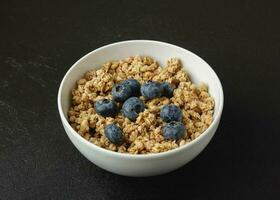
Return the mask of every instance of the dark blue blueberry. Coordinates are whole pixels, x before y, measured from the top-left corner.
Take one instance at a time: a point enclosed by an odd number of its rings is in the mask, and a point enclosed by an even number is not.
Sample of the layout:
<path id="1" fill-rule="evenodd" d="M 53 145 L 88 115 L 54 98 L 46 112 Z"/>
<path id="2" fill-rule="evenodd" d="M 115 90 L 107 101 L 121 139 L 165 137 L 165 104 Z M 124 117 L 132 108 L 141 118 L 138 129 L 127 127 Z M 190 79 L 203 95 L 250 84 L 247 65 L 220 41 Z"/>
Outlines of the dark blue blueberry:
<path id="1" fill-rule="evenodd" d="M 142 84 L 141 91 L 142 97 L 143 95 L 145 99 L 148 100 L 156 98 L 161 97 L 161 92 L 160 83 L 152 81 L 150 81 L 146 82 L 143 86 Z"/>
<path id="2" fill-rule="evenodd" d="M 122 84 L 128 85 L 131 89 L 132 91 L 132 96 L 140 96 L 140 90 L 141 86 L 139 82 L 135 79 L 129 79 L 125 80 Z"/>
<path id="3" fill-rule="evenodd" d="M 167 82 L 163 82 L 160 87 L 161 87 L 161 92 L 163 97 L 164 96 L 170 98 L 174 95 L 173 94 L 174 89 L 172 85 Z"/>
<path id="4" fill-rule="evenodd" d="M 183 138 L 185 135 L 187 130 L 183 123 L 179 122 L 172 121 L 174 122 L 167 123 L 164 125 L 163 130 L 163 135 L 165 139 L 177 140 Z"/>
<path id="5" fill-rule="evenodd" d="M 132 91 L 129 85 L 123 84 L 118 84 L 114 86 L 112 90 L 112 95 L 114 100 L 118 102 L 123 102 L 127 99 L 132 96 Z"/>
<path id="6" fill-rule="evenodd" d="M 116 103 L 113 101 L 107 99 L 104 99 L 100 100 L 96 102 L 95 103 L 95 109 L 96 113 L 104 117 L 111 117 L 115 116 L 118 112 L 118 108 Z"/>
<path id="7" fill-rule="evenodd" d="M 145 107 L 143 101 L 136 97 L 132 97 L 128 99 L 124 102 L 124 103 L 122 107 L 122 111 L 123 115 L 129 119 L 131 121 L 135 121 L 139 114 L 139 113 L 144 111 Z"/>
<path id="8" fill-rule="evenodd" d="M 110 124 L 106 126 L 104 130 L 105 134 L 105 135 L 111 143 L 115 144 L 116 145 L 121 145 L 123 143 L 124 139 L 122 131 L 119 126 L 118 126 L 115 124 Z"/>
<path id="9" fill-rule="evenodd" d="M 182 119 L 182 112 L 180 108 L 178 106 L 174 105 L 166 105 L 161 109 L 160 116 L 163 120 L 163 121 L 167 122 L 176 121 L 181 121 Z"/>

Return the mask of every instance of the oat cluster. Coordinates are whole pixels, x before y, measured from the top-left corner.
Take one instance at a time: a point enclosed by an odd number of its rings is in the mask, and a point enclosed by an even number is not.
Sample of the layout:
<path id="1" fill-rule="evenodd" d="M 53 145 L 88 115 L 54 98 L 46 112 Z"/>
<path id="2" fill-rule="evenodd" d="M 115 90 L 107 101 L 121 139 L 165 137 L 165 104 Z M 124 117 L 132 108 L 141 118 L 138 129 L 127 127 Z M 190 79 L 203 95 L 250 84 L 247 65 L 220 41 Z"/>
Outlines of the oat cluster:
<path id="1" fill-rule="evenodd" d="M 69 122 L 74 129 L 84 138 L 94 144 L 109 150 L 124 153 L 138 154 L 157 153 L 167 151 L 183 145 L 195 139 L 207 129 L 212 122 L 213 118 L 214 100 L 209 94 L 206 85 L 194 85 L 191 81 L 186 72 L 183 70 L 179 59 L 173 58 L 167 61 L 166 66 L 162 68 L 156 61 L 149 57 L 143 57 L 135 56 L 123 60 L 105 63 L 100 69 L 88 71 L 83 78 L 77 81 L 77 86 L 72 91 L 72 104 L 68 112 Z M 161 82 L 166 81 L 175 87 L 174 94 L 172 98 L 163 97 L 145 101 L 144 98 L 140 97 L 145 103 L 146 108 L 144 112 L 140 113 L 136 121 L 132 122 L 120 113 L 114 118 L 110 117 L 105 118 L 95 113 L 94 104 L 97 100 L 106 98 L 112 100 L 111 90 L 115 84 L 119 83 L 129 78 L 133 78 L 138 80 L 142 84 L 150 80 Z M 177 141 L 165 140 L 162 134 L 163 122 L 159 115 L 161 108 L 167 104 L 174 104 L 178 106 L 182 109 L 183 117 L 182 121 L 185 125 L 187 129 L 187 134 L 184 138 Z M 120 146 L 113 145 L 106 137 L 104 133 L 105 126 L 112 123 L 117 124 L 122 130 L 126 141 Z"/>

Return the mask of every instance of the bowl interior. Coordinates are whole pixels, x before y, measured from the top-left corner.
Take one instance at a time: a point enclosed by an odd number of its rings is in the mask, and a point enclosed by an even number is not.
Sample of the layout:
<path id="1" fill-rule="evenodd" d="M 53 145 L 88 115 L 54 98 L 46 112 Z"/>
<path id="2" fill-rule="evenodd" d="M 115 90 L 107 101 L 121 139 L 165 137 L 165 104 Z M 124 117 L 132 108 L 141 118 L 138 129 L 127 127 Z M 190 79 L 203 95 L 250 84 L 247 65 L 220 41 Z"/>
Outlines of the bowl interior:
<path id="1" fill-rule="evenodd" d="M 197 84 L 202 83 L 206 83 L 208 86 L 210 95 L 215 99 L 214 120 L 219 109 L 221 113 L 223 97 L 221 84 L 217 76 L 208 64 L 199 57 L 192 53 L 182 48 L 169 44 L 161 42 L 142 40 L 137 40 L 133 41 L 128 41 L 116 43 L 102 47 L 88 54 L 75 63 L 69 70 L 63 79 L 60 90 L 61 91 L 60 102 L 65 117 L 67 120 L 67 112 L 70 106 L 71 98 L 71 91 L 75 85 L 77 80 L 83 77 L 85 72 L 91 69 L 98 69 L 104 62 L 122 59 L 131 56 L 139 55 L 142 56 L 146 55 L 151 57 L 158 61 L 161 66 L 163 66 L 169 58 L 176 57 L 180 59 L 185 69 L 193 82 Z"/>

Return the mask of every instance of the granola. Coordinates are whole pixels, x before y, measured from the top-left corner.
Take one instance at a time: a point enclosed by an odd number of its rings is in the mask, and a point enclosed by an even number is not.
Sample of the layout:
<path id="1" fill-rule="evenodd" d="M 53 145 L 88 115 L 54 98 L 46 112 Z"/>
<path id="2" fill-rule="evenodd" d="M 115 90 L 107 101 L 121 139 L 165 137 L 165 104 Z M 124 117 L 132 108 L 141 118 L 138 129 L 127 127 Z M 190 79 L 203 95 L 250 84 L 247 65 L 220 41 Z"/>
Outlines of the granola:
<path id="1" fill-rule="evenodd" d="M 68 112 L 69 122 L 73 128 L 83 137 L 87 140 L 96 145 L 109 150 L 124 153 L 138 154 L 157 153 L 170 150 L 186 144 L 195 139 L 205 131 L 213 121 L 214 99 L 209 95 L 207 85 L 197 85 L 193 84 L 187 74 L 183 69 L 179 60 L 175 58 L 168 60 L 165 67 L 160 67 L 158 63 L 150 57 L 145 57 L 136 56 L 125 59 L 106 63 L 98 70 L 91 70 L 86 73 L 83 78 L 77 81 L 77 85 L 72 91 L 72 104 Z M 173 97 L 169 98 L 165 97 L 156 98 L 145 102 L 146 109 L 140 113 L 135 123 L 126 118 L 119 112 L 116 117 L 103 117 L 95 113 L 94 103 L 103 98 L 112 99 L 111 91 L 114 85 L 130 78 L 134 78 L 142 84 L 150 80 L 161 82 L 166 81 L 175 87 Z M 183 117 L 182 121 L 187 128 L 187 134 L 184 138 L 177 140 L 166 140 L 162 134 L 163 122 L 159 115 L 161 108 L 167 104 L 173 104 L 178 106 L 182 109 Z M 105 136 L 104 131 L 105 126 L 112 123 L 117 124 L 122 130 L 126 141 L 120 146 L 111 143 Z M 140 99 L 145 100 L 141 96 Z"/>

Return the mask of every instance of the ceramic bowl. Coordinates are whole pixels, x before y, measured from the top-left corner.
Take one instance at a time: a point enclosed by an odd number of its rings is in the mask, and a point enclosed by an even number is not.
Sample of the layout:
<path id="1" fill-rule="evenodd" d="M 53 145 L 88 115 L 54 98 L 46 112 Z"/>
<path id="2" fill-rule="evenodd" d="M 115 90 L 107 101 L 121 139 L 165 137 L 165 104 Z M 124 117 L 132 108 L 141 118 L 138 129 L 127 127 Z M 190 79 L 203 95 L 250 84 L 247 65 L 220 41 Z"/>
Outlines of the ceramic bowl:
<path id="1" fill-rule="evenodd" d="M 89 160 L 96 165 L 108 171 L 121 175 L 139 177 L 163 174 L 174 170 L 186 164 L 198 155 L 208 144 L 218 128 L 223 108 L 223 91 L 221 83 L 218 77 L 211 67 L 202 59 L 193 53 L 183 48 L 170 44 L 162 42 L 146 40 L 131 40 L 110 44 L 97 49 L 89 53 L 76 62 L 66 73 L 60 85 L 58 95 L 58 108 L 62 123 L 66 133 L 76 148 Z M 165 64 L 166 60 L 172 57 L 176 57 L 180 59 L 183 66 L 194 83 L 198 84 L 203 82 L 208 85 L 210 94 L 214 99 L 215 103 L 214 114 L 214 120 L 207 130 L 194 140 L 187 144 L 172 150 L 166 152 L 142 155 L 135 155 L 110 151 L 95 145 L 91 143 L 79 135 L 70 125 L 67 120 L 67 110 L 69 109 L 71 101 L 71 91 L 75 85 L 77 80 L 83 77 L 85 72 L 108 61 L 123 59 L 129 56 L 135 55 L 145 55 L 150 56 L 159 62 L 162 67 Z"/>

